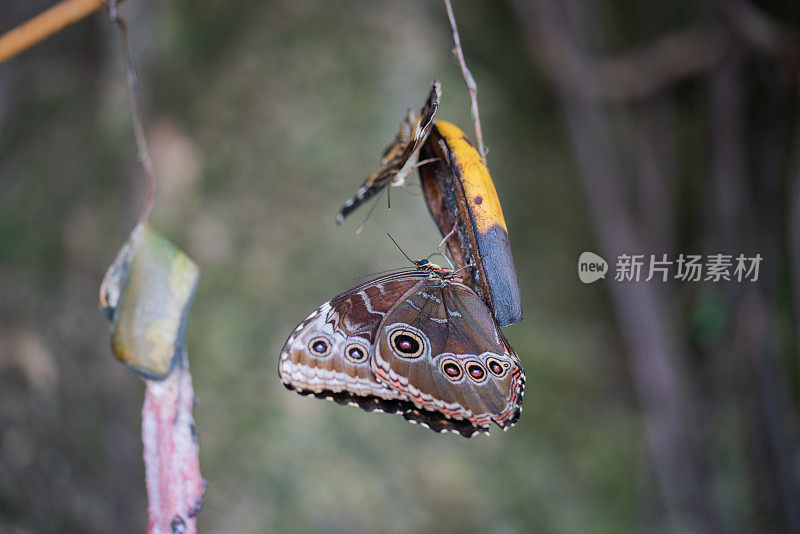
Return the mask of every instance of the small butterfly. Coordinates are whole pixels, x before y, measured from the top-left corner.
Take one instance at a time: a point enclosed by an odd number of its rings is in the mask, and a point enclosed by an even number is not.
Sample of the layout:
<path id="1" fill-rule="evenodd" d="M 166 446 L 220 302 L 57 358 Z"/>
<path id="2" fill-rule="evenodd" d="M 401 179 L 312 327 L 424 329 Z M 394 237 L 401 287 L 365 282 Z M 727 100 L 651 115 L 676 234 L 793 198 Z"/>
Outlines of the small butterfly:
<path id="1" fill-rule="evenodd" d="M 364 203 L 389 185 L 398 186 L 404 185 L 417 164 L 420 149 L 426 140 L 434 123 L 434 118 L 437 111 L 441 94 L 441 86 L 438 80 L 434 80 L 428 99 L 416 116 L 410 108 L 407 115 L 401 122 L 399 131 L 394 141 L 387 147 L 382 155 L 381 164 L 381 169 L 369 176 L 362 186 L 357 190 L 356 194 L 345 202 L 337 215 L 336 220 L 339 224 L 351 213 Z"/>
<path id="2" fill-rule="evenodd" d="M 405 419 L 439 432 L 453 432 L 469 438 L 477 433 L 488 433 L 491 420 L 505 430 L 514 424 L 520 416 L 525 377 L 521 362 L 497 326 L 488 307 L 462 280 L 457 272 L 420 259 L 412 269 L 383 276 L 344 292 L 319 307 L 292 332 L 282 349 L 279 365 L 279 377 L 288 389 L 371 411 L 402 414 Z"/>

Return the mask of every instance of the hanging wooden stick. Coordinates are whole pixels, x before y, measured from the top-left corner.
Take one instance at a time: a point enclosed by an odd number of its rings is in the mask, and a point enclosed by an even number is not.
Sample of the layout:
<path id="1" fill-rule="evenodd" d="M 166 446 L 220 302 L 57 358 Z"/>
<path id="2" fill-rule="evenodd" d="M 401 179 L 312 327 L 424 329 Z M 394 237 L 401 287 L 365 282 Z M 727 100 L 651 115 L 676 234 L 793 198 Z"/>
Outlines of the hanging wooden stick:
<path id="1" fill-rule="evenodd" d="M 155 197 L 156 187 L 155 174 L 146 143 L 137 73 L 130 46 L 127 25 L 117 12 L 118 0 L 107 0 L 109 18 L 119 29 L 126 66 L 135 137 L 144 174 L 146 190 L 136 226 L 107 273 L 100 290 L 100 304 L 112 323 L 112 349 L 117 359 L 139 373 L 146 383 L 145 399 L 142 411 L 142 437 L 148 499 L 148 534 L 194 534 L 196 530 L 196 515 L 200 511 L 205 485 L 199 470 L 199 444 L 192 414 L 195 399 L 187 354 L 185 335 L 189 310 L 199 277 L 199 268 L 191 259 L 147 224 Z"/>
<path id="2" fill-rule="evenodd" d="M 105 6 L 105 2 L 101 0 L 64 0 L 35 17 L 0 36 L 0 63 L 12 57 L 92 13 Z"/>
<path id="3" fill-rule="evenodd" d="M 486 149 L 484 144 L 477 99 L 477 86 L 473 77 L 465 62 L 459 34 L 450 0 L 444 0 L 445 5 L 451 28 L 455 45 L 454 52 L 457 57 L 465 83 L 467 87 L 471 104 L 471 112 L 474 124 L 475 134 L 480 154 L 484 165 L 487 165 Z"/>
<path id="4" fill-rule="evenodd" d="M 185 353 L 178 367 L 163 381 L 147 379 L 145 397 L 142 412 L 142 435 L 148 502 L 148 534 L 168 534 L 173 533 L 196 534 L 196 516 L 201 509 L 206 484 L 200 473 L 198 452 L 199 446 L 192 413 L 195 399 Z"/>

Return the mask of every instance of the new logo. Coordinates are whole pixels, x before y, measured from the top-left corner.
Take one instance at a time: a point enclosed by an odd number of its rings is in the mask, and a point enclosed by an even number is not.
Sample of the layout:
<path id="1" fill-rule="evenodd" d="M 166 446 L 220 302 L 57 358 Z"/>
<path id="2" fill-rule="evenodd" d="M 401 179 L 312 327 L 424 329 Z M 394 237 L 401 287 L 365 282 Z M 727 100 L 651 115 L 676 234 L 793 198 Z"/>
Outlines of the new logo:
<path id="1" fill-rule="evenodd" d="M 608 264 L 603 258 L 596 254 L 587 251 L 581 254 L 578 261 L 578 274 L 580 281 L 586 284 L 592 283 L 600 279 L 604 279 L 608 269 Z"/>

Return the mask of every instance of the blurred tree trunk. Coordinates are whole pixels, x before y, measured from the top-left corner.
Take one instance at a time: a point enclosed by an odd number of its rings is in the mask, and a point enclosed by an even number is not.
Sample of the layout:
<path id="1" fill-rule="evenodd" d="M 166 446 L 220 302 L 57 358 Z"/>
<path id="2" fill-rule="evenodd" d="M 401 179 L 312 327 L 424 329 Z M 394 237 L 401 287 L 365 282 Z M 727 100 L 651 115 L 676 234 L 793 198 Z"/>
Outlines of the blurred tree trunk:
<path id="1" fill-rule="evenodd" d="M 683 284 L 607 282 L 639 396 L 648 448 L 661 501 L 659 508 L 665 510 L 669 529 L 682 532 L 800 531 L 800 491 L 797 399 L 790 388 L 796 384 L 797 363 L 782 361 L 781 318 L 794 320 L 793 354 L 797 355 L 797 314 L 780 301 L 790 262 L 794 261 L 795 296 L 800 293 L 799 185 L 788 208 L 781 198 L 790 192 L 789 177 L 790 153 L 797 133 L 790 117 L 797 111 L 796 62 L 798 48 L 793 36 L 746 2 L 721 0 L 696 13 L 697 26 L 652 36 L 648 29 L 662 33 L 671 10 L 648 0 L 641 1 L 645 44 L 617 58 L 603 55 L 604 42 L 631 32 L 614 26 L 613 8 L 600 9 L 586 0 L 513 0 L 513 4 L 533 60 L 551 82 L 561 106 L 567 136 L 573 148 L 601 252 L 612 264 L 620 254 L 663 254 L 690 253 L 761 254 L 764 258 L 758 283 Z M 730 425 L 748 447 L 728 457 Z M 745 510 L 726 486 L 745 480 Z M 677 130 L 681 115 L 686 123 L 703 134 L 691 136 Z M 722 320 L 703 322 L 704 312 Z M 688 77 L 696 81 L 677 88 L 677 83 Z M 654 516 L 649 527 L 664 527 Z"/>

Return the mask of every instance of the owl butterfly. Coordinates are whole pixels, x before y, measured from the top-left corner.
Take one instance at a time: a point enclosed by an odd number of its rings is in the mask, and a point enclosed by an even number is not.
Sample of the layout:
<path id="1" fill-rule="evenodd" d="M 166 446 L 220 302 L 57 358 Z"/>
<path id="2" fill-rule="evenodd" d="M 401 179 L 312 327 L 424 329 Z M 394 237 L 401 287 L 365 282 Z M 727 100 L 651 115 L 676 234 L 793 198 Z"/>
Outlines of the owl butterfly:
<path id="1" fill-rule="evenodd" d="M 525 377 L 521 362 L 497 326 L 488 307 L 462 280 L 456 272 L 419 260 L 413 269 L 380 277 L 340 294 L 316 310 L 293 331 L 282 349 L 279 365 L 279 377 L 288 389 L 371 411 L 401 414 L 407 420 L 439 432 L 454 432 L 466 437 L 488 432 L 491 420 L 505 430 L 516 422 L 520 414 Z"/>
<path id="2" fill-rule="evenodd" d="M 435 79 L 427 100 L 416 116 L 410 108 L 407 115 L 401 122 L 399 131 L 394 141 L 387 147 L 382 155 L 381 168 L 376 172 L 369 176 L 362 186 L 357 190 L 356 194 L 345 202 L 337 215 L 336 220 L 339 224 L 351 213 L 390 184 L 395 186 L 404 185 L 417 163 L 419 152 L 427 138 L 434 123 L 434 118 L 437 111 L 441 94 L 441 84 Z"/>

